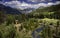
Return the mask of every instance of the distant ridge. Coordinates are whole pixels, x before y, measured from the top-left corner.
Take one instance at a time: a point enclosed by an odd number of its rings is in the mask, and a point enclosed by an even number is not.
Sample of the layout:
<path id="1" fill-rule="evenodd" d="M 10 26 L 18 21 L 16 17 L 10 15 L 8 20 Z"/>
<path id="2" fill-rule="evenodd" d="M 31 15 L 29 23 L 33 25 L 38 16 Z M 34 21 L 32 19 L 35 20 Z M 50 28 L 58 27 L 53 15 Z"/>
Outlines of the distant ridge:
<path id="1" fill-rule="evenodd" d="M 4 11 L 4 13 L 9 14 L 21 14 L 21 12 L 16 9 L 12 8 L 8 6 L 6 6 L 2 4 L 0 4 L 0 11 Z"/>
<path id="2" fill-rule="evenodd" d="M 22 9 L 12 8 L 8 6 L 6 6 L 2 4 L 0 4 L 0 11 L 6 11 L 3 13 L 8 14 L 21 14 L 25 13 L 23 14 L 27 13 L 26 14 L 31 12 L 36 9 L 32 8 L 29 8 L 21 10 Z"/>

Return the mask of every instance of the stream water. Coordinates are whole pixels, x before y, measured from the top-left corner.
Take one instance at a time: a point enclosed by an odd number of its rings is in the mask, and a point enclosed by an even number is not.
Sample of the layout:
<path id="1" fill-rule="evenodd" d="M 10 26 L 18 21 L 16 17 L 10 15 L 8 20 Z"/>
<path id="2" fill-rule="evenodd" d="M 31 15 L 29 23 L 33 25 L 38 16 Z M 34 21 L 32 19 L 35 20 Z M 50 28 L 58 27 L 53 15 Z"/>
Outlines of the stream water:
<path id="1" fill-rule="evenodd" d="M 32 37 L 35 38 L 41 38 L 39 34 L 36 34 L 36 32 L 39 33 L 43 30 L 44 27 L 39 27 L 41 28 L 38 28 L 32 32 Z"/>

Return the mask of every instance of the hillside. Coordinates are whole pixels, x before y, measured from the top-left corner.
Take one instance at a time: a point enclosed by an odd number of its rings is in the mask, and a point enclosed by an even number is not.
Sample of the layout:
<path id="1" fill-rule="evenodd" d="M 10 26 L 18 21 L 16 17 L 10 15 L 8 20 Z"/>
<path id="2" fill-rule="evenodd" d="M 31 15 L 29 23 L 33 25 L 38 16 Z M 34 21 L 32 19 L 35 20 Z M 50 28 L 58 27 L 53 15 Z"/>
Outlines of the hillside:
<path id="1" fill-rule="evenodd" d="M 29 13 L 34 10 L 36 9 L 32 8 L 27 8 L 22 10 L 17 8 L 13 8 L 8 6 L 6 6 L 2 4 L 0 4 L 0 11 L 4 11 L 5 14 L 23 14 L 21 13 L 25 14 L 23 13 Z"/>
<path id="2" fill-rule="evenodd" d="M 12 8 L 8 6 L 6 6 L 2 4 L 0 4 L 0 11 L 4 11 L 5 14 L 21 14 L 21 12 L 16 9 Z"/>
<path id="3" fill-rule="evenodd" d="M 36 9 L 36 10 L 32 8 L 30 8 L 22 10 L 14 8 L 12 8 L 7 6 L 3 6 L 5 5 L 0 4 L 0 38 L 60 38 L 60 4 L 58 5 L 54 5 L 49 7 L 45 7 L 41 8 L 43 7 Z M 34 11 L 33 11 L 30 13 L 26 12 L 31 10 L 35 10 Z M 29 13 L 27 14 L 24 13 Z M 22 13 L 23 13 L 23 14 L 22 15 Z"/>
<path id="4" fill-rule="evenodd" d="M 56 17 L 60 16 L 60 4 L 58 5 L 54 5 L 49 7 L 39 8 L 34 11 L 28 14 L 30 15 L 27 16 L 33 17 L 42 18 L 47 17 L 51 18 L 49 17 L 53 18 L 51 17 L 58 18 Z"/>

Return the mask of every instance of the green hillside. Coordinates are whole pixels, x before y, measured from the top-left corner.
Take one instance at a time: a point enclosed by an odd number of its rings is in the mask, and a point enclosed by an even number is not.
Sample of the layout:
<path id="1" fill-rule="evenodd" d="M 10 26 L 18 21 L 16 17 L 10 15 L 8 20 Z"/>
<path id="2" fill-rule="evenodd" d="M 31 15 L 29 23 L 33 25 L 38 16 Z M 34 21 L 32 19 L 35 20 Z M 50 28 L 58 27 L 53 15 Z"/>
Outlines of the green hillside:
<path id="1" fill-rule="evenodd" d="M 39 8 L 35 10 L 28 14 L 8 14 L 4 13 L 7 12 L 5 10 L 1 10 L 0 13 L 0 38 L 34 38 L 32 37 L 37 38 L 39 35 L 39 38 L 60 38 L 60 4 L 58 5 L 54 5 L 49 7 Z M 18 13 L 17 11 L 16 13 Z M 42 28 L 42 29 L 41 30 L 41 28 Z"/>
<path id="2" fill-rule="evenodd" d="M 29 14 L 30 17 L 36 17 L 36 18 L 44 18 L 44 17 L 47 17 L 47 18 L 57 18 L 58 17 L 59 18 L 60 17 L 60 4 L 59 5 L 54 5 L 49 7 L 45 7 L 40 9 L 40 8 L 37 9 Z M 59 16 L 59 17 L 58 16 Z"/>

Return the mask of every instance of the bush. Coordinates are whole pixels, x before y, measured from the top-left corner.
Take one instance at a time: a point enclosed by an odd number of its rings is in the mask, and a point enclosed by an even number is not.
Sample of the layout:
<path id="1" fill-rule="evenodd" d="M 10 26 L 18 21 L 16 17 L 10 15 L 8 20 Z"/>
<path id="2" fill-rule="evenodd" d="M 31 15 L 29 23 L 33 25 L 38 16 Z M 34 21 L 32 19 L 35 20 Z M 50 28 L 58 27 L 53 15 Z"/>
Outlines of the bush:
<path id="1" fill-rule="evenodd" d="M 1 25 L 0 28 L 0 37 L 3 38 L 15 38 L 16 34 L 15 27 L 14 29 L 13 25 L 5 26 Z"/>

